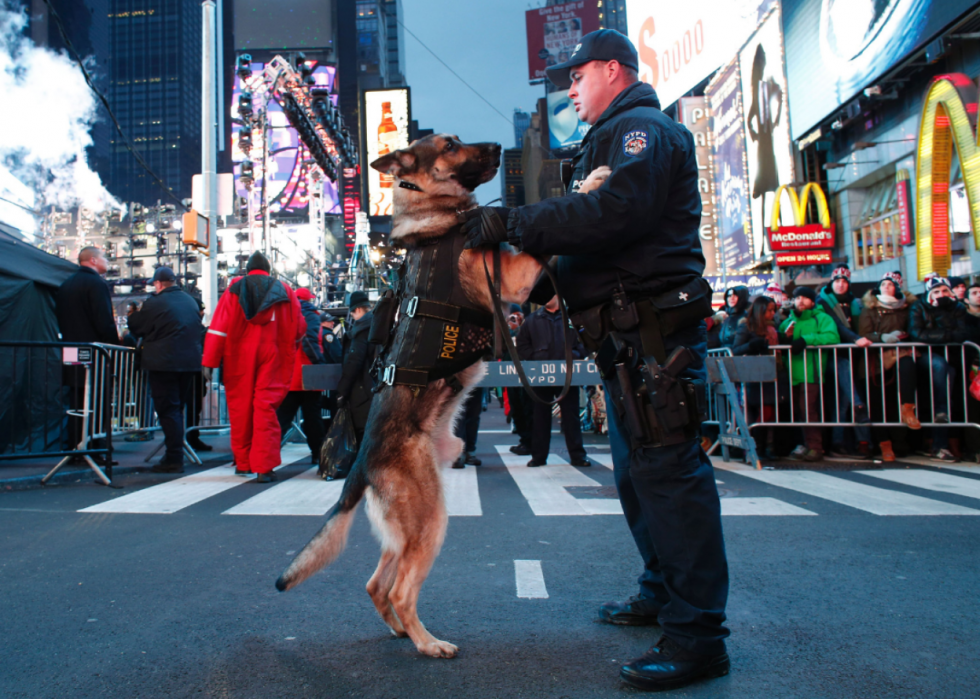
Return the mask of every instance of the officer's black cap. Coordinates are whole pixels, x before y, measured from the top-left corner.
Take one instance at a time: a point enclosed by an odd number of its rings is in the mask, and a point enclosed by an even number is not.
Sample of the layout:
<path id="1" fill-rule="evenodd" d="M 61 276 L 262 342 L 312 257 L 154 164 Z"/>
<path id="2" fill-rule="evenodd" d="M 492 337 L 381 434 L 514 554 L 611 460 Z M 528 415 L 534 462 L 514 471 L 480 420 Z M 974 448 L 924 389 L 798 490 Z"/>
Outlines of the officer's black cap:
<path id="1" fill-rule="evenodd" d="M 622 65 L 638 70 L 638 58 L 636 49 L 627 37 L 617 31 L 609 29 L 601 29 L 583 36 L 581 43 L 576 46 L 569 60 L 546 68 L 547 77 L 560 89 L 568 89 L 571 85 L 569 74 L 571 69 L 595 60 L 606 61 L 616 60 Z"/>

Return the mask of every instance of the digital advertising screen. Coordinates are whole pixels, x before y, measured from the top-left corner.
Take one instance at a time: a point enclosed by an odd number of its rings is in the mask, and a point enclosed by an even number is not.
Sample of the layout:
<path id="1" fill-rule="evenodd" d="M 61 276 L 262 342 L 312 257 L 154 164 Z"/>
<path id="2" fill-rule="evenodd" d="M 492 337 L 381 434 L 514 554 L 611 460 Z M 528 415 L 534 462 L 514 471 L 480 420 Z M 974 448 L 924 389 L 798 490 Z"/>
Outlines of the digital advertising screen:
<path id="1" fill-rule="evenodd" d="M 854 98 L 896 63 L 926 44 L 947 26 L 975 5 L 975 0 L 782 0 L 788 84 L 793 92 L 791 103 L 792 137 L 798 140 L 839 107 Z"/>
<path id="2" fill-rule="evenodd" d="M 683 2 L 662 2 L 654 0 L 626 0 L 629 37 L 639 53 L 639 79 L 654 86 L 663 109 L 670 105 L 732 59 L 769 10 L 777 4 L 776 0 L 687 0 Z"/>
<path id="3" fill-rule="evenodd" d="M 706 89 L 706 95 L 711 112 L 710 128 L 713 135 L 713 175 L 715 179 L 715 204 L 716 220 L 724 267 L 731 273 L 752 262 L 750 201 L 747 179 L 741 83 L 737 59 L 720 71 Z"/>
<path id="4" fill-rule="evenodd" d="M 290 0 L 286 2 L 279 0 L 233 0 L 235 49 L 242 50 L 324 49 L 333 46 L 333 4 L 322 0 Z"/>
<path id="5" fill-rule="evenodd" d="M 269 121 L 272 127 L 270 131 L 270 151 L 268 181 L 271 214 L 293 217 L 307 216 L 309 211 L 309 193 L 307 189 L 308 162 L 313 158 L 300 140 L 297 131 L 291 127 L 279 104 L 272 100 L 268 107 Z M 241 132 L 243 128 L 240 124 L 233 123 L 232 134 L 232 159 L 235 164 L 235 191 L 237 196 L 245 197 L 248 193 L 241 181 L 241 162 L 247 159 L 252 162 L 256 183 L 252 190 L 261 185 L 263 160 L 262 133 L 260 129 L 253 130 L 251 156 L 247 157 L 239 146 Z M 323 191 L 324 213 L 337 214 L 341 213 L 337 183 L 325 177 L 323 181 Z M 316 86 L 332 90 L 336 72 L 335 66 L 316 66 L 313 73 Z M 239 119 L 239 97 L 243 90 L 243 80 L 236 76 L 230 112 L 233 119 Z M 253 76 L 261 72 L 265 64 L 252 63 Z M 331 98 L 336 105 L 337 96 L 332 94 Z"/>
<path id="6" fill-rule="evenodd" d="M 568 91 L 564 90 L 547 94 L 548 116 L 548 125 L 550 145 L 551 150 L 573 147 L 580 144 L 591 127 L 578 119 L 573 103 L 568 97 Z"/>
<path id="7" fill-rule="evenodd" d="M 782 42 L 779 12 L 775 9 L 739 53 L 745 132 L 745 143 L 750 201 L 753 260 L 762 256 L 766 230 L 775 201 L 776 192 L 780 185 L 794 182 L 794 162 L 787 105 L 787 91 L 782 58 Z M 794 222 L 787 206 L 780 212 L 784 223 L 791 226 Z"/>
<path id="8" fill-rule="evenodd" d="M 538 80 L 546 77 L 546 67 L 567 61 L 583 36 L 600 28 L 598 4 L 593 0 L 583 0 L 526 11 L 526 23 L 529 71 L 529 80 Z"/>
<path id="9" fill-rule="evenodd" d="M 393 177 L 379 172 L 370 166 L 378 157 L 409 146 L 409 90 L 405 88 L 397 89 L 365 91 L 363 112 L 365 126 L 364 137 L 367 155 L 365 162 L 368 186 L 368 216 L 391 216 L 393 212 Z"/>

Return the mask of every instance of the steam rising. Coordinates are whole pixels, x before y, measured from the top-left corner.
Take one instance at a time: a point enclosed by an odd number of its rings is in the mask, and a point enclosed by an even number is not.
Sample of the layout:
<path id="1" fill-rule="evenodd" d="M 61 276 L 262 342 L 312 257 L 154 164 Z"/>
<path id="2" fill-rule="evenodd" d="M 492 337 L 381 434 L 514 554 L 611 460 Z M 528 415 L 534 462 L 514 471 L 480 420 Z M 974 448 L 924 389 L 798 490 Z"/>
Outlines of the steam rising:
<path id="1" fill-rule="evenodd" d="M 0 166 L 5 166 L 20 180 L 38 192 L 41 203 L 65 209 L 78 205 L 98 211 L 121 206 L 104 187 L 98 175 L 88 166 L 85 149 L 92 144 L 90 128 L 97 118 L 97 100 L 87 85 L 78 67 L 67 55 L 37 46 L 22 33 L 28 19 L 23 12 L 12 9 L 7 0 L 0 0 L 0 93 L 3 97 L 3 106 L 0 110 Z"/>

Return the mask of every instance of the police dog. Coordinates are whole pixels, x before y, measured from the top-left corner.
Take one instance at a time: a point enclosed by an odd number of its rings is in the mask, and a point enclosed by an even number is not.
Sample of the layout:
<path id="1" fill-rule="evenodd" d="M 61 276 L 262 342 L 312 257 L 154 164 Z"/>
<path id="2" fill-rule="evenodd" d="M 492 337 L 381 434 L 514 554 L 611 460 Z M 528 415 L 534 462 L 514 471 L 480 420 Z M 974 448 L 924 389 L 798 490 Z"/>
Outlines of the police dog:
<path id="1" fill-rule="evenodd" d="M 455 395 L 444 379 L 435 381 L 414 397 L 411 388 L 395 384 L 375 396 L 361 447 L 336 506 L 327 514 L 327 522 L 280 576 L 276 585 L 281 592 L 294 587 L 337 558 L 343 550 L 358 502 L 366 495 L 369 518 L 382 549 L 380 562 L 366 589 L 383 620 L 397 637 L 409 636 L 421 653 L 436 658 L 453 658 L 457 653 L 457 646 L 433 637 L 418 618 L 416 607 L 419 592 L 443 543 L 448 519 L 439 472 L 460 456 L 464 443 L 452 433 L 462 403 L 487 370 L 480 361 L 455 375 L 465 388 Z M 392 242 L 445 236 L 457 223 L 457 213 L 478 206 L 472 190 L 496 176 L 502 147 L 492 143 L 464 144 L 456 136 L 440 134 L 419 139 L 406 149 L 387 154 L 371 164 L 374 169 L 394 177 Z M 501 298 L 508 302 L 525 303 L 541 271 L 541 263 L 530 255 L 509 251 L 501 255 Z M 483 265 L 493 270 L 493 255 L 488 251 L 467 250 L 458 261 L 460 282 L 467 298 L 490 313 L 492 304 Z"/>

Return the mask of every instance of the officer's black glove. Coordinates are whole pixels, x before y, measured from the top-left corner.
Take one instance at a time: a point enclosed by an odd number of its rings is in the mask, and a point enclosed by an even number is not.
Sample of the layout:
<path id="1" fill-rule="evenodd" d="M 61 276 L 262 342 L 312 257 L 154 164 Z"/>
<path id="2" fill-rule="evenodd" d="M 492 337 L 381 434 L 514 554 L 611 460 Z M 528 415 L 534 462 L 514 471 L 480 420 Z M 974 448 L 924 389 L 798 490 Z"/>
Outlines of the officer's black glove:
<path id="1" fill-rule="evenodd" d="M 466 238 L 465 249 L 488 246 L 495 246 L 508 241 L 508 218 L 512 209 L 505 207 L 478 207 L 465 213 L 465 221 L 461 229 Z"/>
<path id="2" fill-rule="evenodd" d="M 802 353 L 807 346 L 807 344 L 804 338 L 800 337 L 793 340 L 791 344 L 791 349 L 793 353 Z"/>

